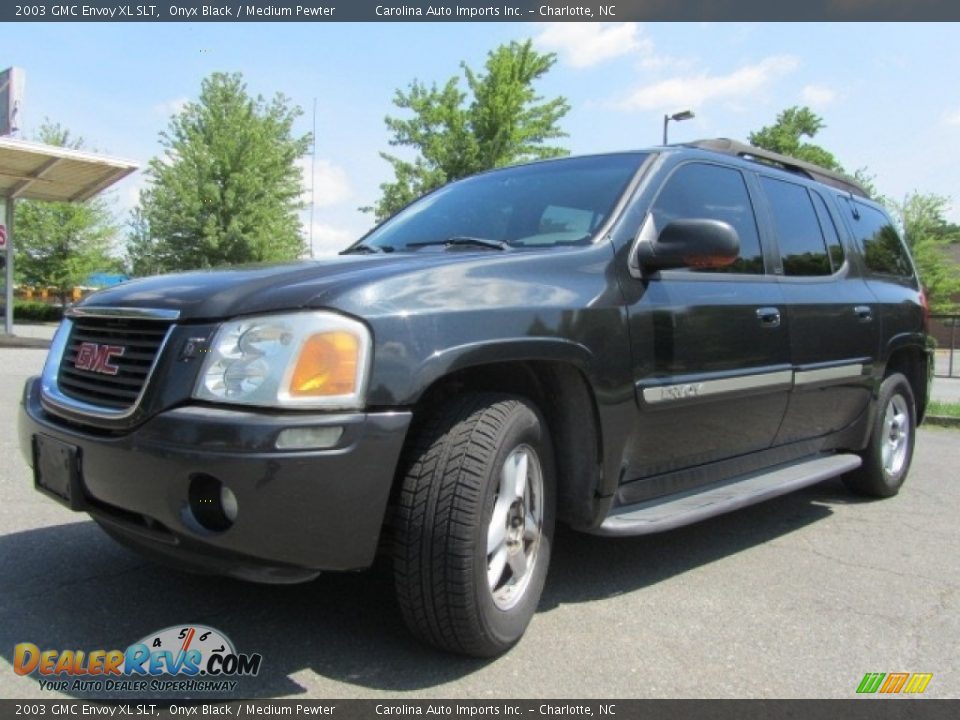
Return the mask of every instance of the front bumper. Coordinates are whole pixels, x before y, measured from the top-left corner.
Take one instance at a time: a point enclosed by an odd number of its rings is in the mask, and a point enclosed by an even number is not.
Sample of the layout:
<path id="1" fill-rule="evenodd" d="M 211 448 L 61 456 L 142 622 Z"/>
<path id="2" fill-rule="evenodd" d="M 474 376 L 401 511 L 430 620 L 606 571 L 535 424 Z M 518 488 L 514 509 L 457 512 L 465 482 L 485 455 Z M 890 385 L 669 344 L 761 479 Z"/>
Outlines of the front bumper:
<path id="1" fill-rule="evenodd" d="M 258 581 L 291 582 L 308 579 L 325 570 L 348 570 L 369 567 L 375 556 L 394 474 L 411 417 L 409 412 L 322 414 L 245 411 L 198 405 L 181 407 L 158 414 L 127 434 L 116 434 L 70 424 L 47 412 L 41 405 L 39 378 L 30 378 L 25 388 L 19 418 L 20 447 L 31 465 L 35 435 L 51 437 L 78 449 L 82 506 L 109 534 L 149 555 L 191 570 L 215 572 Z M 208 531 L 198 524 L 189 504 L 189 488 L 198 476 L 213 476 L 236 495 L 238 511 L 233 525 L 221 532 Z M 276 451 L 276 437 L 283 429 L 300 426 L 342 426 L 344 432 L 336 446 L 326 450 Z"/>

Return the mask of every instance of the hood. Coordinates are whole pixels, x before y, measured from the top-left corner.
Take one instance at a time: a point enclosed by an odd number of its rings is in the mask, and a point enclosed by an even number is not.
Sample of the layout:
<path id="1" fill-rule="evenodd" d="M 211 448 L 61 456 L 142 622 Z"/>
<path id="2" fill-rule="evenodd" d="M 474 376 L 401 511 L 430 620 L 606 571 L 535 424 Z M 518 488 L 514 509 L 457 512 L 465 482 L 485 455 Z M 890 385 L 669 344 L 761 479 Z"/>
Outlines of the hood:
<path id="1" fill-rule="evenodd" d="M 319 260 L 267 266 L 243 266 L 234 268 L 156 276 L 125 283 L 93 293 L 77 305 L 84 307 L 102 306 L 170 309 L 179 311 L 181 320 L 217 320 L 239 315 L 299 309 L 318 305 L 314 301 L 320 296 L 331 300 L 340 290 L 353 289 L 364 284 L 440 266 L 462 262 L 472 253 L 400 253 L 394 254 L 336 256 Z"/>

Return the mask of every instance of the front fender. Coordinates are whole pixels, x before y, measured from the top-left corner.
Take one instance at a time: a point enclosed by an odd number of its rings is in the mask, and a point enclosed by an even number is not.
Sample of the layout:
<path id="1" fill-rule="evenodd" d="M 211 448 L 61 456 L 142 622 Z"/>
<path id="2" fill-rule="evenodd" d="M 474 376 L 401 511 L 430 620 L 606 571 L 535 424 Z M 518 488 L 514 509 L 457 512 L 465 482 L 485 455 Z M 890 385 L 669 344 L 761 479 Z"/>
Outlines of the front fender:
<path id="1" fill-rule="evenodd" d="M 423 392 L 438 380 L 452 373 L 479 366 L 497 363 L 527 361 L 542 361 L 561 362 L 575 366 L 592 381 L 594 354 L 584 345 L 563 338 L 506 338 L 480 341 L 461 345 L 438 351 L 427 357 L 417 370 L 412 384 L 415 394 L 409 401 L 415 403 Z"/>

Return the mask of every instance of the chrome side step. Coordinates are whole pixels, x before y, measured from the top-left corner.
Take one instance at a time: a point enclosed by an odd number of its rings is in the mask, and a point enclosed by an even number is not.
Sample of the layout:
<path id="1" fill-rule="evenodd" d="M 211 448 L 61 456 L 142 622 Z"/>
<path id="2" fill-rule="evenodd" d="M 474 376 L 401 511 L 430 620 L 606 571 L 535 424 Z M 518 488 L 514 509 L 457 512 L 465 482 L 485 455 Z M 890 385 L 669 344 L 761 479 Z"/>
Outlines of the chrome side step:
<path id="1" fill-rule="evenodd" d="M 648 534 L 670 530 L 773 498 L 851 471 L 859 467 L 863 461 L 858 455 L 838 454 L 803 460 L 699 488 L 695 490 L 616 508 L 599 527 L 591 531 L 595 534 L 609 536 L 627 536 Z"/>

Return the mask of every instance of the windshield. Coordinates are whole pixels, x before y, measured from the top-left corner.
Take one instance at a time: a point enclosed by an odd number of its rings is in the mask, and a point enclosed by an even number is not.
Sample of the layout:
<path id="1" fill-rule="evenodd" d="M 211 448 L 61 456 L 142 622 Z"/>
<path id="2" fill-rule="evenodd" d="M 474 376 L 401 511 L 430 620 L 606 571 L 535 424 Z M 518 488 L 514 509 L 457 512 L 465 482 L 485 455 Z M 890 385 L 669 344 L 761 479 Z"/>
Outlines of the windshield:
<path id="1" fill-rule="evenodd" d="M 420 199 L 374 230 L 362 240 L 362 245 L 372 250 L 413 250 L 429 245 L 480 247 L 480 241 L 488 241 L 488 247 L 503 243 L 514 248 L 587 244 L 608 217 L 646 156 L 638 153 L 575 158 L 508 168 L 465 179 L 446 186 Z"/>

